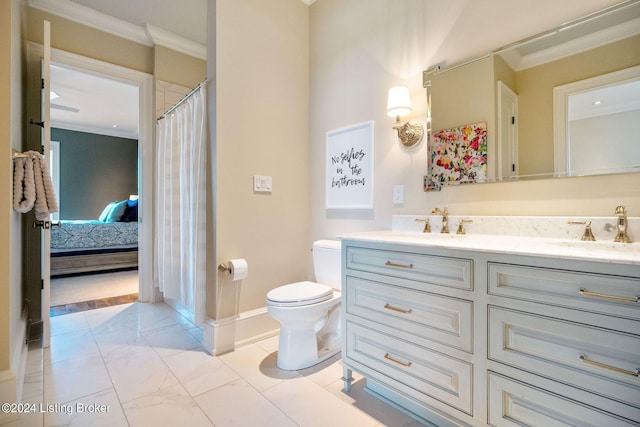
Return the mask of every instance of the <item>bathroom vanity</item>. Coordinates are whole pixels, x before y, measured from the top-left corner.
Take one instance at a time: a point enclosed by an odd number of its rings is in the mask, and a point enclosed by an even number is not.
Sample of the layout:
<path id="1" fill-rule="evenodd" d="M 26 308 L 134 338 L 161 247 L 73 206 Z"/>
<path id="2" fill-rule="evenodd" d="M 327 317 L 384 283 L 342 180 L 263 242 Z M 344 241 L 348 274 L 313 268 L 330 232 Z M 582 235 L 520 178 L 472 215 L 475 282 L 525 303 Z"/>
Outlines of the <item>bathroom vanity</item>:
<path id="1" fill-rule="evenodd" d="M 398 222 L 412 225 L 418 217 L 394 219 L 394 231 L 360 233 L 343 236 L 343 359 L 345 390 L 350 391 L 353 370 L 365 376 L 367 391 L 412 413 L 416 418 L 441 426 L 536 426 L 569 425 L 618 426 L 640 425 L 640 243 L 580 242 L 580 233 L 573 239 L 526 235 L 479 234 L 481 226 L 491 230 L 491 219 L 475 217 L 466 235 L 426 233 L 395 226 Z M 539 234 L 540 226 L 531 227 Z M 439 219 L 430 218 L 435 226 Z M 557 224 L 568 222 L 563 218 Z"/>

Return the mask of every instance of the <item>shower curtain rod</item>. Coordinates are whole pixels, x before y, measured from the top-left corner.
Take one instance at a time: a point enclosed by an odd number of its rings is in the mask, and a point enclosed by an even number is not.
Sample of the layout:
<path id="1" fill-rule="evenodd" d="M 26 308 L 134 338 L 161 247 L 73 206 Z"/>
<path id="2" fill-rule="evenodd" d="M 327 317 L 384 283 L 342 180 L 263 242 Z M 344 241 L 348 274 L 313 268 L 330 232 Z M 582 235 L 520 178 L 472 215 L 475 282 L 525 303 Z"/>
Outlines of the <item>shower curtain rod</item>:
<path id="1" fill-rule="evenodd" d="M 183 103 L 199 89 L 200 87 L 208 82 L 208 78 L 206 79 L 200 83 L 182 98 L 174 105 L 170 108 L 157 119 L 157 121 L 163 119 Z"/>

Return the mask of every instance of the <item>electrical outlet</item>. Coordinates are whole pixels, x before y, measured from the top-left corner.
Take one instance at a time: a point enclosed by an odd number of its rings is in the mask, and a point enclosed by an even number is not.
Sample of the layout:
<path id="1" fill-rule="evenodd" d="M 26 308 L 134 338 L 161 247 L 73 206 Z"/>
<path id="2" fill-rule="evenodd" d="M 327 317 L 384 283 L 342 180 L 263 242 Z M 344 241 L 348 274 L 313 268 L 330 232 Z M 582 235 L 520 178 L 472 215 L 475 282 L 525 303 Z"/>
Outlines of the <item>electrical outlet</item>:
<path id="1" fill-rule="evenodd" d="M 393 188 L 393 204 L 403 204 L 404 200 L 404 186 L 402 185 L 394 185 Z"/>

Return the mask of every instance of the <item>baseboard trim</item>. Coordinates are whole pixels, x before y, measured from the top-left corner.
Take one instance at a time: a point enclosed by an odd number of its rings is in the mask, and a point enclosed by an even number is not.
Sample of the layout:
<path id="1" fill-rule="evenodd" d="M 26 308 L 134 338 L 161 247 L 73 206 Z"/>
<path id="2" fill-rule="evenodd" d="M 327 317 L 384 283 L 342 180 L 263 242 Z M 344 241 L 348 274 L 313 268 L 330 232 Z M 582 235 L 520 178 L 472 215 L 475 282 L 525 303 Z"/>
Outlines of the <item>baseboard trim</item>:
<path id="1" fill-rule="evenodd" d="M 218 355 L 230 352 L 236 348 L 274 336 L 279 333 L 279 323 L 269 315 L 266 307 L 261 308 L 241 313 L 237 315 L 221 319 L 215 319 L 207 318 L 203 326 L 203 345 L 206 350 L 213 355 Z"/>

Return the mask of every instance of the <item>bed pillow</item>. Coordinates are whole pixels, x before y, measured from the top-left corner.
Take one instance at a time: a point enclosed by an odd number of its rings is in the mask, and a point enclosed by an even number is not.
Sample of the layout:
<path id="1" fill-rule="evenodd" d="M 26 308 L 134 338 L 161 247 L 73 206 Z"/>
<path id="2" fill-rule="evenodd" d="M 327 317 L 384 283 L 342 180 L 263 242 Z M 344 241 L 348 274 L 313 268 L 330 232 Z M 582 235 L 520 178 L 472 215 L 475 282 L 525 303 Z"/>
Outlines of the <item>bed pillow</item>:
<path id="1" fill-rule="evenodd" d="M 107 216 L 105 222 L 119 222 L 124 214 L 127 207 L 127 200 L 122 201 L 118 202 L 117 201 Z"/>
<path id="2" fill-rule="evenodd" d="M 123 215 L 120 220 L 122 222 L 134 222 L 138 220 L 138 200 L 127 200 L 127 206 Z"/>
<path id="3" fill-rule="evenodd" d="M 119 202 L 116 201 L 112 201 L 104 208 L 98 219 L 99 221 L 106 222 L 109 215 L 114 206 Z"/>

